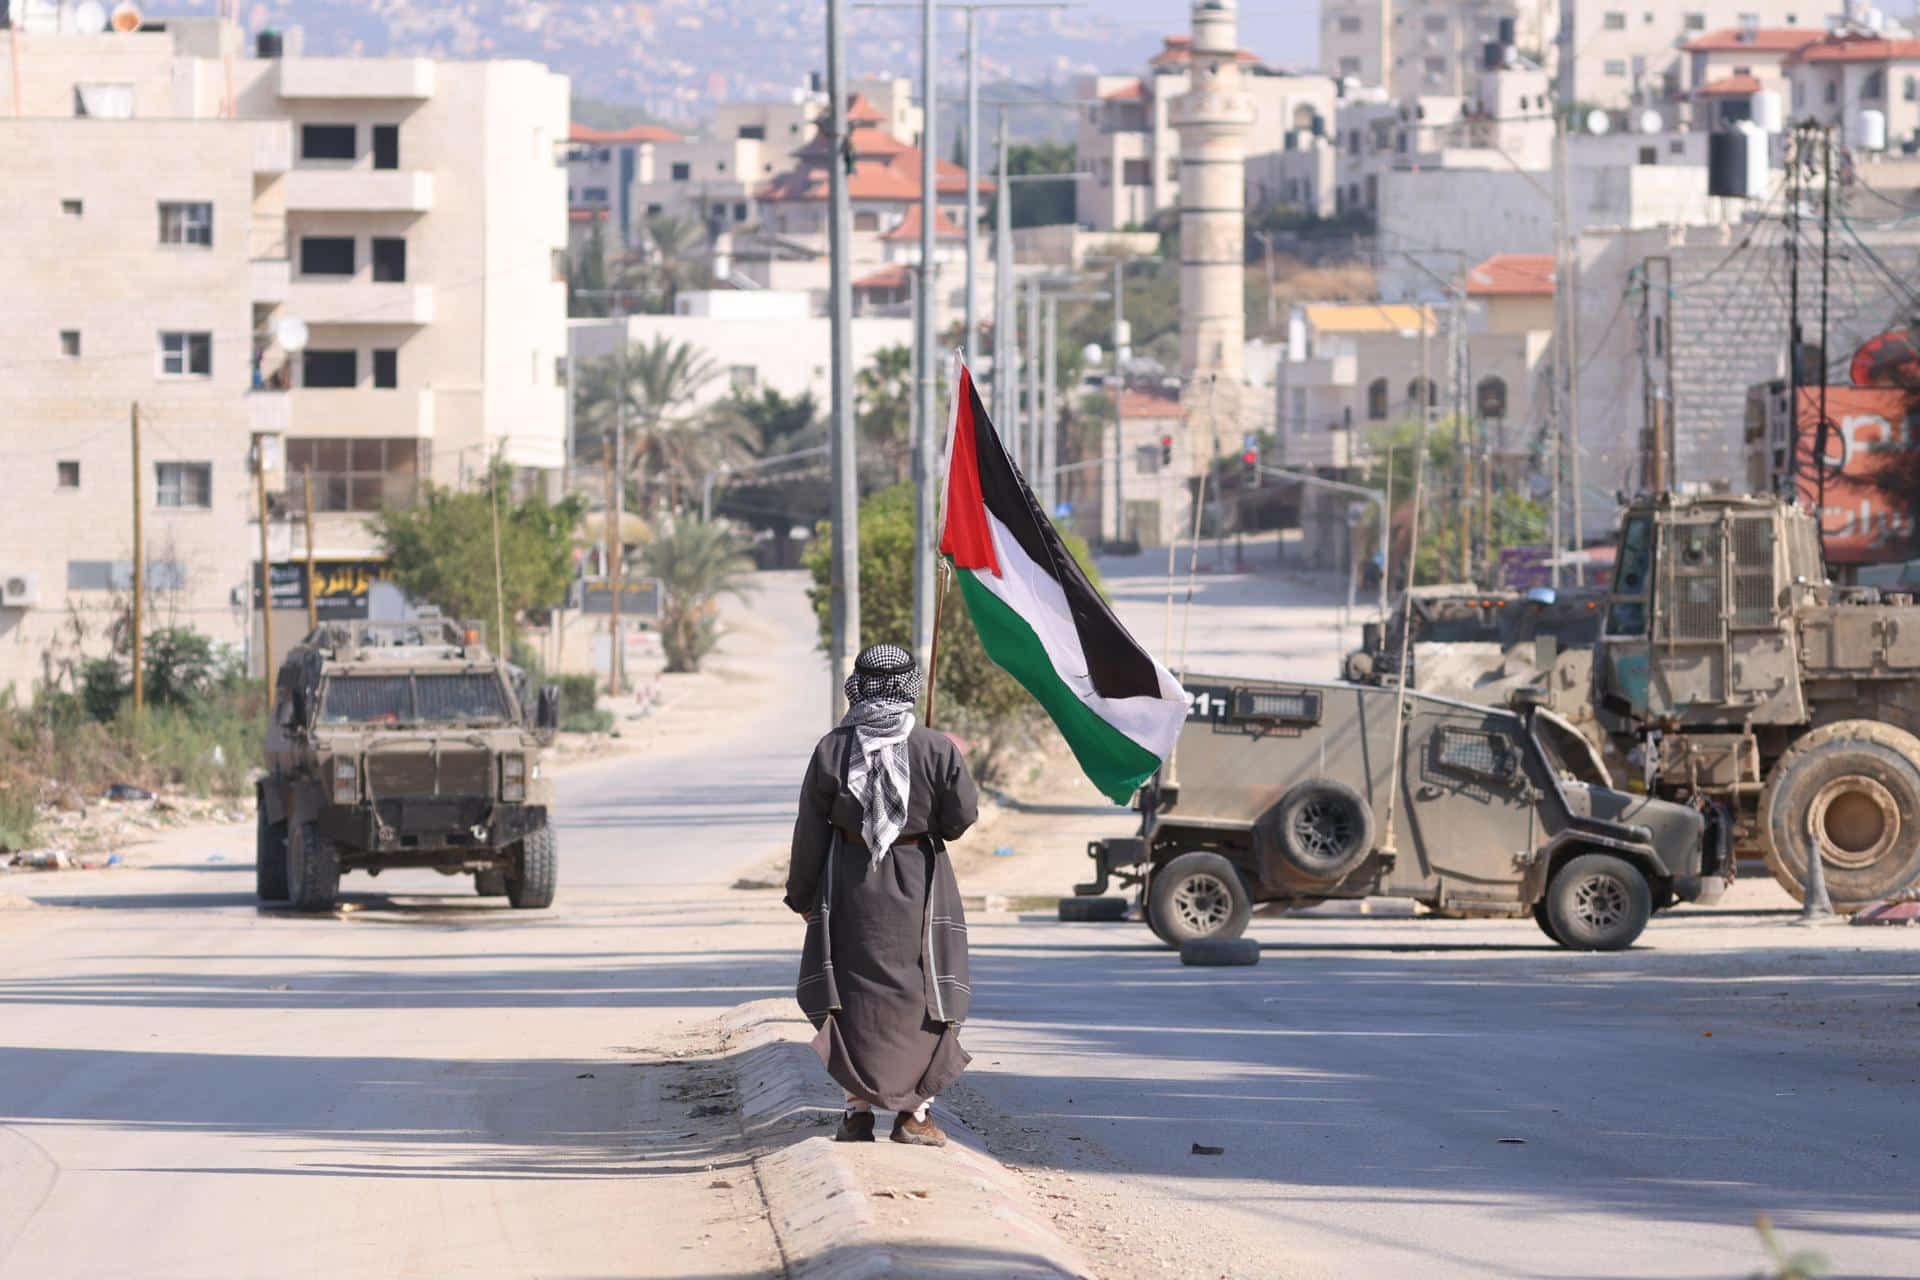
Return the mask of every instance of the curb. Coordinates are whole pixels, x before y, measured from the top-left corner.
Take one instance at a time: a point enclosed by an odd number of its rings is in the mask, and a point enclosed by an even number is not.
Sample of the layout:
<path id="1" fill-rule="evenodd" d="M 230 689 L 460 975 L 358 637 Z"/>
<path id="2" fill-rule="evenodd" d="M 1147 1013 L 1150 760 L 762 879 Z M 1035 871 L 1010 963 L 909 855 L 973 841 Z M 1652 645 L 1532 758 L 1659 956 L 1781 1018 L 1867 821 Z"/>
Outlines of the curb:
<path id="1" fill-rule="evenodd" d="M 786 999 L 742 1004 L 721 1020 L 736 1079 L 738 1119 L 743 1135 L 767 1149 L 752 1161 L 790 1276 L 798 1280 L 869 1280 L 887 1276 L 1012 1277 L 1018 1280 L 1075 1280 L 1093 1275 L 1084 1257 L 1032 1209 L 1019 1178 L 988 1153 L 984 1141 L 944 1104 L 933 1108 L 951 1142 L 941 1153 L 879 1141 L 871 1146 L 835 1144 L 824 1131 L 840 1117 L 839 1093 L 809 1045 L 813 1030 Z M 914 1225 L 901 1212 L 881 1211 L 878 1203 L 897 1204 L 903 1193 L 928 1202 L 934 1226 Z M 888 1184 L 910 1178 L 914 1190 L 904 1193 Z"/>

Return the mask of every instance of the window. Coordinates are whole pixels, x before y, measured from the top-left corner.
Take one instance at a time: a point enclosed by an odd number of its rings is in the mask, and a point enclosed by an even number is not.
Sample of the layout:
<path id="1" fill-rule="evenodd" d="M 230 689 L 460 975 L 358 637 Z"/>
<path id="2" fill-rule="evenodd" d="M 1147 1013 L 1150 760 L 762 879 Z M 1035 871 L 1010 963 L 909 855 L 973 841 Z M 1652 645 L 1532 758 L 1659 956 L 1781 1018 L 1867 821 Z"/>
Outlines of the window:
<path id="1" fill-rule="evenodd" d="M 580 192 L 580 202 L 587 204 L 607 204 L 609 197 L 608 188 L 603 186 L 583 187 Z"/>
<path id="2" fill-rule="evenodd" d="M 1832 77 L 1825 82 L 1824 99 L 1827 104 L 1833 104 L 1838 100 L 1839 82 L 1838 77 Z"/>
<path id="3" fill-rule="evenodd" d="M 352 125 L 307 124 L 301 127 L 301 159 L 306 160 L 335 161 L 353 161 L 357 155 L 357 128 Z"/>
<path id="4" fill-rule="evenodd" d="M 180 377 L 192 376 L 205 377 L 211 375 L 211 332 L 173 331 L 160 333 L 160 371 L 162 375 Z"/>
<path id="5" fill-rule="evenodd" d="M 406 280 L 407 257 L 405 239 L 397 237 L 373 237 L 371 244 L 372 271 L 374 282 L 401 283 Z"/>
<path id="6" fill-rule="evenodd" d="M 1622 597 L 1646 597 L 1649 588 L 1653 549 L 1653 531 L 1650 517 L 1638 514 L 1626 522 L 1622 533 L 1616 566 L 1614 592 L 1616 599 L 1609 612 L 1605 630 L 1608 635 L 1643 635 L 1646 630 L 1646 605 L 1644 599 L 1635 600 Z"/>
<path id="7" fill-rule="evenodd" d="M 1692 12 L 1684 15 L 1683 24 L 1685 30 L 1692 31 L 1702 31 L 1706 29 L 1706 14 L 1697 12 Z"/>
<path id="8" fill-rule="evenodd" d="M 211 464 L 204 462 L 158 462 L 156 466 L 155 505 L 160 508 L 183 509 L 206 509 L 211 507 Z"/>
<path id="9" fill-rule="evenodd" d="M 1658 164 L 1658 148 L 1654 146 L 1643 146 L 1638 149 L 1638 158 L 1637 163 L 1644 166 Z"/>
<path id="10" fill-rule="evenodd" d="M 63 489 L 76 489 L 80 486 L 81 466 L 79 460 L 61 460 L 56 462 L 57 487 Z"/>
<path id="11" fill-rule="evenodd" d="M 395 170 L 399 169 L 399 126 L 391 124 L 373 125 L 372 131 L 373 153 L 373 167 L 377 170 Z"/>
<path id="12" fill-rule="evenodd" d="M 691 168 L 689 163 L 683 162 L 677 162 L 671 165 L 671 180 L 678 182 L 689 181 Z"/>
<path id="13" fill-rule="evenodd" d="M 733 207 L 733 217 L 735 222 L 743 222 L 747 220 L 748 216 L 748 205 L 744 202 L 736 202 Z"/>
<path id="14" fill-rule="evenodd" d="M 76 84 L 74 91 L 74 117 L 112 119 L 124 119 L 133 117 L 133 86 L 129 84 Z"/>
<path id="15" fill-rule="evenodd" d="M 1424 20 L 1424 27 L 1428 32 L 1443 33 L 1448 30 L 1448 17 L 1444 14 L 1427 14 Z"/>
<path id="16" fill-rule="evenodd" d="M 353 237 L 307 236 L 300 240 L 300 271 L 302 275 L 352 276 L 356 268 L 355 243 Z"/>
<path id="17" fill-rule="evenodd" d="M 1360 32 L 1362 27 L 1361 19 L 1356 16 L 1340 16 L 1337 25 L 1340 32 L 1348 34 L 1354 34 Z"/>
<path id="18" fill-rule="evenodd" d="M 60 330 L 59 335 L 59 346 L 61 356 L 69 358 L 78 358 L 82 352 L 80 330 Z"/>
<path id="19" fill-rule="evenodd" d="M 354 349 L 337 350 L 306 349 L 302 354 L 302 386 L 309 388 L 353 388 L 357 383 L 357 353 Z"/>
<path id="20" fill-rule="evenodd" d="M 159 224 L 159 242 L 164 245 L 186 245 L 211 247 L 213 242 L 212 207 L 210 202 L 163 202 L 158 204 Z"/>
<path id="21" fill-rule="evenodd" d="M 1339 71 L 1342 76 L 1357 76 L 1361 74 L 1361 60 L 1356 57 L 1340 57 L 1339 62 Z"/>
<path id="22" fill-rule="evenodd" d="M 313 473 L 316 510 L 324 512 L 375 512 L 386 506 L 406 505 L 415 498 L 426 453 L 420 441 L 407 438 L 382 439 L 296 438 L 287 440 L 287 472 L 290 486 L 302 486 L 307 470 Z M 296 504 L 305 500 L 303 495 L 295 494 Z"/>
<path id="23" fill-rule="evenodd" d="M 1427 406 L 1432 408 L 1437 402 L 1437 386 L 1432 379 L 1416 377 L 1408 383 L 1406 396 L 1409 403 L 1417 407 L 1421 404 L 1423 397 Z"/>
<path id="24" fill-rule="evenodd" d="M 1367 392 L 1367 414 L 1370 421 L 1383 421 L 1388 417 L 1390 393 L 1388 380 L 1382 377 L 1374 379 L 1369 385 Z"/>
<path id="25" fill-rule="evenodd" d="M 1123 162 L 1123 184 L 1129 186 L 1149 186 L 1151 182 L 1151 173 L 1150 162 L 1144 159 L 1130 159 Z"/>
<path id="26" fill-rule="evenodd" d="M 1902 86 L 1902 100 L 1908 102 L 1914 102 L 1920 99 L 1920 80 L 1913 76 L 1909 75 L 1904 78 Z"/>
<path id="27" fill-rule="evenodd" d="M 737 137 L 742 140 L 765 140 L 765 124 L 751 124 L 739 126 Z"/>
<path id="28" fill-rule="evenodd" d="M 1609 11 L 1604 13 L 1602 25 L 1604 30 L 1613 31 L 1625 30 L 1627 26 L 1626 13 L 1619 11 Z"/>
<path id="29" fill-rule="evenodd" d="M 372 352 L 373 374 L 373 386 L 378 389 L 396 389 L 398 385 L 397 370 L 397 349 L 376 349 Z"/>
<path id="30" fill-rule="evenodd" d="M 1433 764 L 1436 769 L 1471 774 L 1490 781 L 1505 781 L 1512 778 L 1518 767 L 1518 759 L 1507 739 L 1497 734 L 1451 726 L 1441 726 L 1433 737 Z"/>
<path id="31" fill-rule="evenodd" d="M 1497 376 L 1488 376 L 1479 381 L 1476 391 L 1476 402 L 1478 414 L 1484 418 L 1504 419 L 1508 413 L 1508 390 L 1506 382 Z"/>
<path id="32" fill-rule="evenodd" d="M 879 231 L 879 213 L 872 211 L 863 211 L 854 213 L 853 228 L 857 231 Z"/>
<path id="33" fill-rule="evenodd" d="M 1861 83 L 1860 98 L 1866 101 L 1879 101 L 1885 97 L 1885 76 L 1882 70 L 1876 69 L 1867 74 Z"/>
<path id="34" fill-rule="evenodd" d="M 1627 64 L 1625 60 L 1619 59 L 1610 59 L 1605 61 L 1603 68 L 1603 74 L 1610 77 L 1625 77 L 1627 73 Z"/>
<path id="35" fill-rule="evenodd" d="M 65 216 L 78 218 L 84 215 L 84 202 L 78 198 L 65 198 L 61 200 L 61 213 Z"/>
<path id="36" fill-rule="evenodd" d="M 751 392 L 756 389 L 758 384 L 758 371 L 756 366 L 748 365 L 734 365 L 729 368 L 729 385 L 734 390 Z"/>

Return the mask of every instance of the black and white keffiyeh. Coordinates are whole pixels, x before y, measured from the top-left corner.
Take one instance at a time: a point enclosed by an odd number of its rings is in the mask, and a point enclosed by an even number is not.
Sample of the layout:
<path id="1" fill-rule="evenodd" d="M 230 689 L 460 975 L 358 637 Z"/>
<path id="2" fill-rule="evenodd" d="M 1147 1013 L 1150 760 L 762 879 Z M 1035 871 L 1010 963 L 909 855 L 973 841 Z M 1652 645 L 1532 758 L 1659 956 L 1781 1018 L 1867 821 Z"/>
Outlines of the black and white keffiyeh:
<path id="1" fill-rule="evenodd" d="M 850 707 L 840 725 L 855 728 L 855 748 L 849 760 L 847 781 L 850 793 L 862 805 L 862 835 L 870 854 L 870 867 L 877 867 L 896 839 L 907 817 L 910 788 L 907 741 L 915 722 L 913 711 L 921 689 L 921 677 L 911 655 L 896 645 L 872 645 L 860 655 L 844 686 Z"/>

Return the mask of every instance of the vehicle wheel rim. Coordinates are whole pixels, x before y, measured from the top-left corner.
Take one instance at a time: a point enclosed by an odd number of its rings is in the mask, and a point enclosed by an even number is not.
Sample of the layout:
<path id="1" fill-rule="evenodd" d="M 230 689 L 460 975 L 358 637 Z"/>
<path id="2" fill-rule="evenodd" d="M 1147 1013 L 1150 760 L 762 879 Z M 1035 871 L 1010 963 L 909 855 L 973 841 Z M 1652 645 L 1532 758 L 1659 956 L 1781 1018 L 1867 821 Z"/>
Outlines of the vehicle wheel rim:
<path id="1" fill-rule="evenodd" d="M 1223 926 L 1231 914 L 1232 896 L 1227 885 L 1211 874 L 1197 874 L 1185 878 L 1175 889 L 1170 898 L 1174 914 L 1187 929 L 1199 934 L 1208 934 Z"/>
<path id="2" fill-rule="evenodd" d="M 1625 920 L 1628 910 L 1628 897 L 1626 888 L 1617 878 L 1607 875 L 1591 875 L 1580 881 L 1573 891 L 1573 915 L 1580 924 L 1592 930 L 1607 930 L 1618 926 Z"/>
<path id="3" fill-rule="evenodd" d="M 1353 822 L 1345 807 L 1326 800 L 1315 799 L 1305 802 L 1296 813 L 1291 825 L 1297 848 L 1306 856 L 1329 862 L 1341 855 L 1353 839 Z"/>
<path id="4" fill-rule="evenodd" d="M 1898 803 L 1886 787 L 1873 778 L 1850 774 L 1827 783 L 1815 796 L 1808 813 L 1809 833 L 1825 863 L 1848 870 L 1867 868 L 1883 857 L 1899 838 L 1902 828 Z"/>

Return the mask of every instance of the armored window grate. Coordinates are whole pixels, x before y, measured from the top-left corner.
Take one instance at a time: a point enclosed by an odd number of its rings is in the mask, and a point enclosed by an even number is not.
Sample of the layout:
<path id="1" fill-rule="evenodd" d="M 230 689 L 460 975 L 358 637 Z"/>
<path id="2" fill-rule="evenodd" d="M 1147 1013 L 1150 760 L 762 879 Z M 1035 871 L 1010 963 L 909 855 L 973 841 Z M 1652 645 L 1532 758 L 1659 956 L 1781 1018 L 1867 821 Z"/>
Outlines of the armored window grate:
<path id="1" fill-rule="evenodd" d="M 448 674 L 416 677 L 419 720 L 424 722 L 494 720 L 505 719 L 506 709 L 500 684 L 494 676 L 486 675 Z"/>
<path id="2" fill-rule="evenodd" d="M 1309 690 L 1261 690 L 1241 689 L 1234 692 L 1232 707 L 1235 719 L 1256 720 L 1306 726 L 1318 724 L 1320 717 L 1320 696 Z"/>
<path id="3" fill-rule="evenodd" d="M 1704 523 L 1674 526 L 1662 549 L 1662 586 L 1669 596 L 1656 614 L 1664 621 L 1667 637 L 1680 640 L 1715 640 L 1720 639 L 1724 607 L 1719 526 Z"/>
<path id="4" fill-rule="evenodd" d="M 347 676 L 333 678 L 328 683 L 320 716 L 321 722 L 329 724 L 372 723 L 402 723 L 412 719 L 412 698 L 409 678 L 405 676 Z"/>
<path id="5" fill-rule="evenodd" d="M 1509 770 L 1509 756 L 1506 744 L 1491 734 L 1481 731 L 1442 726 L 1434 737 L 1434 760 L 1437 767 L 1468 772 L 1491 778 L 1505 777 Z"/>
<path id="6" fill-rule="evenodd" d="M 1773 523 L 1770 517 L 1749 517 L 1733 521 L 1734 577 L 1734 625 L 1756 627 L 1770 626 L 1774 620 L 1775 585 L 1774 580 L 1775 545 Z"/>

